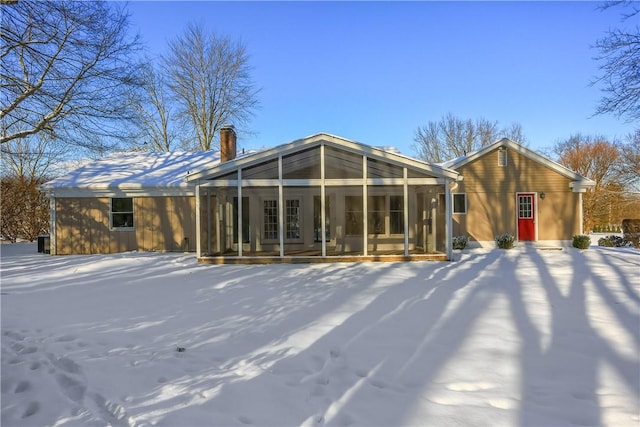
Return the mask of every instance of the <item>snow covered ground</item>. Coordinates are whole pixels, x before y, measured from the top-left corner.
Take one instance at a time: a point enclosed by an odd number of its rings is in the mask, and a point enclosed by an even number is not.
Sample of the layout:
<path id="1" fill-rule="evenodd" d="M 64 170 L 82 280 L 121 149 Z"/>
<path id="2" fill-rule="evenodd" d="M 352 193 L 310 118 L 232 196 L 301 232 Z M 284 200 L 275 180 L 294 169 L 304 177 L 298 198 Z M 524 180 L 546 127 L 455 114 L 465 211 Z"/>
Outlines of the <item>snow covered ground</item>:
<path id="1" fill-rule="evenodd" d="M 480 249 L 456 253 L 457 262 L 226 266 L 198 265 L 192 254 L 131 253 L 112 255 L 54 257 L 38 254 L 33 244 L 1 245 L 2 426 L 64 426 L 345 425 L 498 426 L 587 425 L 640 426 L 640 251 L 606 248 L 548 250 L 520 247 L 509 251 Z"/>

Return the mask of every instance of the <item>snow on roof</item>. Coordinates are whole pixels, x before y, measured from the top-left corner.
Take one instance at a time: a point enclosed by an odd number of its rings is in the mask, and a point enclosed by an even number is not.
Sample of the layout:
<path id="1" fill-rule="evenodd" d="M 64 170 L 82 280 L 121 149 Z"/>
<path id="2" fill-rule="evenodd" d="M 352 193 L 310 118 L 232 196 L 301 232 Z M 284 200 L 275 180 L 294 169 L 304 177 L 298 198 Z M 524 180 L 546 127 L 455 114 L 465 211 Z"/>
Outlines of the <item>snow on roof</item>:
<path id="1" fill-rule="evenodd" d="M 184 181 L 187 175 L 219 163 L 219 152 L 120 152 L 111 154 L 101 159 L 86 163 L 67 174 L 41 185 L 42 190 L 49 190 L 65 188 L 104 189 L 148 188 L 169 187 L 185 187 L 189 185 Z"/>

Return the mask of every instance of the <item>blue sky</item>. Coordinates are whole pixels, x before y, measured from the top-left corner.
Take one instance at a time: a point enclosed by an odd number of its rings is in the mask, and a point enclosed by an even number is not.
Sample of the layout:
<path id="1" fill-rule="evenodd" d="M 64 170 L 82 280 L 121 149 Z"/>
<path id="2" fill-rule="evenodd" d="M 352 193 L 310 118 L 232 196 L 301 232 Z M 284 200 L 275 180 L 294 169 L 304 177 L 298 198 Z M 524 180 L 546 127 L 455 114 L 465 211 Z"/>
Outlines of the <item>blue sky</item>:
<path id="1" fill-rule="evenodd" d="M 497 120 L 502 126 L 520 123 L 532 149 L 544 149 L 574 133 L 621 138 L 632 130 L 633 126 L 611 115 L 592 117 L 601 91 L 589 84 L 598 74 L 597 52 L 590 47 L 610 28 L 622 25 L 618 8 L 599 11 L 594 2 L 217 2 L 138 1 L 128 4 L 133 30 L 139 32 L 151 55 L 166 53 L 167 42 L 183 32 L 190 22 L 203 24 L 206 29 L 240 40 L 248 47 L 254 80 L 262 89 L 259 95 L 261 106 L 251 123 L 252 135 L 244 135 L 239 142 L 241 148 L 270 147 L 319 132 L 327 132 L 375 146 L 395 146 L 406 155 L 415 155 L 412 145 L 416 129 L 430 121 L 436 121 L 449 112 L 461 118 Z"/>

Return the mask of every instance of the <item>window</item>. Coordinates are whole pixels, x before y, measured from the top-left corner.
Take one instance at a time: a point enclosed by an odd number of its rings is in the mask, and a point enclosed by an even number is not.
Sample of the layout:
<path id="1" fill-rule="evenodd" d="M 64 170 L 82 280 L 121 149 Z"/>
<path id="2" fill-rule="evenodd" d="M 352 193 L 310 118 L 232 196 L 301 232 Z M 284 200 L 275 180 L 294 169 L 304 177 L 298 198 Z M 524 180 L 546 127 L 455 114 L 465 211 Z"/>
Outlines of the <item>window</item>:
<path id="1" fill-rule="evenodd" d="M 529 219 L 533 218 L 533 204 L 532 200 L 533 200 L 532 196 L 519 196 L 519 219 Z"/>
<path id="2" fill-rule="evenodd" d="M 456 214 L 466 214 L 466 193 L 455 193 L 451 196 L 453 196 L 453 213 Z"/>
<path id="3" fill-rule="evenodd" d="M 362 204 L 363 200 L 362 196 L 345 196 L 345 234 L 348 236 L 361 236 L 363 233 L 363 217 Z"/>
<path id="4" fill-rule="evenodd" d="M 314 239 L 317 243 L 321 241 L 321 196 L 314 196 Z M 330 201 L 329 197 L 325 197 L 325 240 L 328 241 L 330 240 Z"/>
<path id="5" fill-rule="evenodd" d="M 111 224 L 111 228 L 130 229 L 134 227 L 133 206 L 133 198 L 111 198 L 111 210 L 110 214 Z"/>
<path id="6" fill-rule="evenodd" d="M 249 220 L 250 216 L 249 205 L 249 197 L 242 197 L 242 239 L 243 243 L 250 243 L 249 232 Z M 233 218 L 232 220 L 234 225 L 233 234 L 233 242 L 238 243 L 238 198 L 234 196 L 233 201 Z"/>
<path id="7" fill-rule="evenodd" d="M 276 240 L 279 238 L 278 233 L 278 213 L 277 200 L 264 200 L 263 205 L 264 221 L 263 238 L 266 240 Z"/>
<path id="8" fill-rule="evenodd" d="M 404 196 L 390 196 L 390 234 L 404 234 Z"/>
<path id="9" fill-rule="evenodd" d="M 385 234 L 385 196 L 370 196 L 368 199 L 368 234 Z"/>
<path id="10" fill-rule="evenodd" d="M 507 166 L 507 150 L 503 147 L 501 147 L 498 151 L 498 166 L 502 167 Z"/>
<path id="11" fill-rule="evenodd" d="M 285 239 L 301 239 L 300 213 L 300 200 L 296 199 L 285 200 Z"/>

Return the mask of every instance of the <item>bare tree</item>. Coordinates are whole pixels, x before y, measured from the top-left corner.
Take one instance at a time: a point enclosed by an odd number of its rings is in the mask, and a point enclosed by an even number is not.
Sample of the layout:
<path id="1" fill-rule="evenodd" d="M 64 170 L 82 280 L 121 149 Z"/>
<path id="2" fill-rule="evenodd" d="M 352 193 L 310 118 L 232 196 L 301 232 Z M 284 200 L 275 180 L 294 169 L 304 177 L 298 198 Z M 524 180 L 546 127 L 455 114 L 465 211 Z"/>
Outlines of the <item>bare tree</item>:
<path id="1" fill-rule="evenodd" d="M 206 34 L 201 26 L 191 24 L 183 35 L 170 42 L 170 52 L 163 61 L 168 77 L 168 85 L 180 107 L 180 113 L 192 126 L 194 139 L 199 150 L 209 150 L 215 147 L 219 129 L 226 124 L 233 124 L 239 131 L 247 124 L 258 104 L 257 95 L 259 91 L 252 80 L 250 73 L 249 59 L 245 46 L 228 38 L 214 34 Z"/>
<path id="2" fill-rule="evenodd" d="M 100 1 L 39 1 L 22 0 L 15 2 L 3 1 L 0 7 L 1 14 L 0 77 L 2 81 L 0 116 L 2 127 L 0 144 L 37 134 L 46 133 L 69 144 L 91 148 L 100 146 L 111 138 L 121 137 L 123 133 L 122 121 L 133 117 L 125 94 L 131 86 L 137 84 L 137 68 L 133 58 L 139 46 L 137 38 L 130 39 L 127 34 L 128 16 L 122 5 Z"/>
<path id="3" fill-rule="evenodd" d="M 610 1 L 601 6 L 604 10 L 617 5 L 627 6 L 622 18 L 623 22 L 634 18 L 635 25 L 631 25 L 628 29 L 622 28 L 616 28 L 608 30 L 605 36 L 597 41 L 594 47 L 600 52 L 596 59 L 603 62 L 599 69 L 603 72 L 593 83 L 603 85 L 602 90 L 604 94 L 597 107 L 596 114 L 613 113 L 619 117 L 623 117 L 630 121 L 640 120 L 640 28 L 636 17 L 640 12 L 640 4 L 632 1 Z"/>
<path id="4" fill-rule="evenodd" d="M 626 136 L 625 141 L 619 145 L 619 149 L 620 153 L 619 162 L 616 163 L 615 168 L 620 182 L 625 185 L 627 191 L 640 195 L 640 129 L 638 129 Z"/>
<path id="5" fill-rule="evenodd" d="M 475 120 L 459 118 L 450 113 L 436 121 L 430 121 L 427 125 L 419 127 L 415 133 L 413 149 L 417 152 L 418 157 L 428 161 L 438 163 L 458 157 L 486 146 L 503 137 L 507 137 L 521 143 L 525 142 L 521 126 L 515 122 L 510 128 L 500 129 L 498 123 L 483 118 Z"/>
<path id="6" fill-rule="evenodd" d="M 584 214 L 584 231 L 592 230 L 595 224 L 619 224 L 622 218 L 627 212 L 626 207 L 635 203 L 635 199 L 625 196 L 624 186 L 620 181 L 617 171 L 621 157 L 619 147 L 602 136 L 588 136 L 577 134 L 572 136 L 567 140 L 556 144 L 554 150 L 560 163 L 583 176 L 593 179 L 596 184 L 592 191 L 585 193 L 583 198 Z"/>
<path id="7" fill-rule="evenodd" d="M 143 83 L 140 91 L 131 92 L 133 105 L 135 105 L 137 117 L 136 125 L 138 129 L 138 134 L 134 140 L 134 148 L 152 151 L 170 151 L 175 148 L 177 144 L 181 142 L 181 136 L 183 132 L 182 120 L 177 119 L 168 91 L 164 74 L 156 70 L 149 59 L 143 67 L 142 76 Z"/>
<path id="8" fill-rule="evenodd" d="M 2 162 L 2 166 L 0 170 L 1 186 L 0 195 L 0 233 L 12 241 L 21 238 L 33 241 L 40 234 L 47 232 L 49 227 L 49 203 L 46 195 L 39 191 L 39 186 L 48 180 L 52 175 L 64 156 L 67 149 L 61 142 L 47 138 L 44 133 L 37 137 L 15 139 L 0 146 Z"/>

